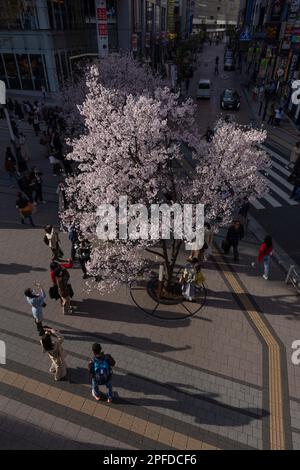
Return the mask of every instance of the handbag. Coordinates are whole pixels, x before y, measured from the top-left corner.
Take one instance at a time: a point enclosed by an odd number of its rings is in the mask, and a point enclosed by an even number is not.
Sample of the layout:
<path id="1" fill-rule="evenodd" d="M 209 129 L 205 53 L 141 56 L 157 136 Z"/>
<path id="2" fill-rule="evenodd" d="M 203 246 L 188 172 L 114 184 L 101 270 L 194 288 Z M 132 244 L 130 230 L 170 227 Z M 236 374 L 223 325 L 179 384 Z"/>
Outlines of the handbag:
<path id="1" fill-rule="evenodd" d="M 226 239 L 222 241 L 222 248 L 224 252 L 228 251 L 230 246 L 228 241 Z"/>
<path id="2" fill-rule="evenodd" d="M 295 176 L 294 172 L 293 172 L 288 176 L 287 181 L 294 184 L 296 180 L 296 174 Z"/>
<path id="3" fill-rule="evenodd" d="M 69 284 L 67 285 L 68 289 L 69 297 L 72 298 L 73 298 L 74 294 L 74 292 L 71 284 Z"/>
<path id="4" fill-rule="evenodd" d="M 60 296 L 58 290 L 58 286 L 56 285 L 54 285 L 49 288 L 49 296 L 51 299 L 55 299 L 56 300 L 60 298 Z"/>
<path id="5" fill-rule="evenodd" d="M 27 217 L 31 215 L 33 207 L 33 204 L 29 203 L 27 203 L 29 204 L 25 207 L 21 209 L 21 212 L 24 217 Z"/>

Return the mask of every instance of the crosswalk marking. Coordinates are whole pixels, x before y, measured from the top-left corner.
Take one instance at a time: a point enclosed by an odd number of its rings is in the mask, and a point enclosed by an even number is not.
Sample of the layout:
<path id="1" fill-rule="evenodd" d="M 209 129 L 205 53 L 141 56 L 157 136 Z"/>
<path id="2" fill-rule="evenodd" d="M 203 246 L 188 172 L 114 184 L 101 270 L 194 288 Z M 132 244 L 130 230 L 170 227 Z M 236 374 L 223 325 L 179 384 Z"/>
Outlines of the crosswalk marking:
<path id="1" fill-rule="evenodd" d="M 250 200 L 251 204 L 256 208 L 254 209 L 260 210 L 266 208 L 255 198 L 254 198 Z"/>
<path id="2" fill-rule="evenodd" d="M 289 162 L 286 158 L 282 157 L 275 152 L 270 149 L 267 147 L 263 145 L 262 144 L 262 149 L 266 151 L 269 155 L 273 157 L 285 165 L 287 165 Z"/>
<path id="3" fill-rule="evenodd" d="M 279 164 L 273 161 L 272 162 L 272 167 L 276 168 L 277 169 L 283 173 L 284 175 L 289 176 L 291 173 L 291 169 L 289 170 L 283 167 Z"/>
<path id="4" fill-rule="evenodd" d="M 293 185 L 292 185 L 285 179 L 281 177 L 275 172 L 271 170 L 268 170 L 268 174 L 278 181 L 289 190 L 291 191 L 293 189 Z M 273 164 L 272 165 L 273 167 Z"/>
<path id="5" fill-rule="evenodd" d="M 265 195 L 263 199 L 265 199 L 270 204 L 274 207 L 282 207 L 282 204 L 281 204 L 269 194 Z"/>
<path id="6" fill-rule="evenodd" d="M 283 191 L 279 188 L 273 183 L 269 180 L 268 181 L 268 185 L 273 192 L 277 194 L 290 205 L 297 205 L 299 204 L 295 201 L 291 199 L 289 199 L 289 196 Z"/>
<path id="7" fill-rule="evenodd" d="M 287 181 L 287 177 L 291 174 L 291 170 L 287 169 L 288 160 L 284 158 L 264 145 L 259 146 L 268 153 L 272 160 L 272 168 L 267 171 L 265 175 L 266 180 L 271 192 L 258 200 L 257 198 L 249 201 L 256 210 L 261 210 L 266 209 L 270 206 L 276 208 L 283 207 L 283 205 L 296 206 L 300 206 L 298 202 L 290 198 L 290 194 L 294 186 Z M 275 197 L 279 195 L 279 200 Z M 265 200 L 267 204 L 263 204 Z"/>

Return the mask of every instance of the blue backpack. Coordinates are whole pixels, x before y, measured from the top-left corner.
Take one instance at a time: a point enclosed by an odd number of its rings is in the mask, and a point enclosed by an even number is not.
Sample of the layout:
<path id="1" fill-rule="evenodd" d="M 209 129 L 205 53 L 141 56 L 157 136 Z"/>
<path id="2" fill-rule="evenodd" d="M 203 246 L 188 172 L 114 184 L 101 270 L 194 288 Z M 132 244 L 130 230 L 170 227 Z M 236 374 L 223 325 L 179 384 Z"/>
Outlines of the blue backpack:
<path id="1" fill-rule="evenodd" d="M 110 366 L 106 359 L 101 359 L 95 358 L 93 359 L 94 371 L 94 377 L 98 385 L 103 385 L 108 383 L 110 379 L 112 374 Z"/>

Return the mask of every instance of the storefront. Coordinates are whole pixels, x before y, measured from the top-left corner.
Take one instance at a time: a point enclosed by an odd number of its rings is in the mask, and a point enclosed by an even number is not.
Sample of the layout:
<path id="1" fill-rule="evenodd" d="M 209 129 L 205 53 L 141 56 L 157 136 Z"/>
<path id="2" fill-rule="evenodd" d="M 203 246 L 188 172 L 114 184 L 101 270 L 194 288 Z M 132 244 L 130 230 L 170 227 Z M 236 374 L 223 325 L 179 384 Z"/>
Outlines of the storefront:
<path id="1" fill-rule="evenodd" d="M 43 87 L 47 90 L 49 90 L 49 86 L 46 69 L 44 55 L 40 54 L 31 54 L 1 53 L 0 56 L 0 80 L 4 81 L 8 89 L 31 90 L 39 90 Z"/>

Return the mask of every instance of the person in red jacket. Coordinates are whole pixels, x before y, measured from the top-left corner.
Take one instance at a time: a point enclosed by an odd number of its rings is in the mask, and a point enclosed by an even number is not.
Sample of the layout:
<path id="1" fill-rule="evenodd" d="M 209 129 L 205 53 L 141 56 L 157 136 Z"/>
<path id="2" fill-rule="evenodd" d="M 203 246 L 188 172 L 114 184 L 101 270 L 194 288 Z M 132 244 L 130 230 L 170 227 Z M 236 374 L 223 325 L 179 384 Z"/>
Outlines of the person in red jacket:
<path id="1" fill-rule="evenodd" d="M 263 276 L 262 277 L 266 280 L 268 280 L 269 276 L 270 257 L 272 253 L 273 249 L 272 237 L 268 234 L 265 238 L 264 242 L 260 245 L 258 252 L 258 256 L 257 260 L 259 264 L 260 263 L 263 262 L 264 270 Z M 253 268 L 257 265 L 253 261 L 251 264 Z"/>
<path id="2" fill-rule="evenodd" d="M 72 313 L 73 309 L 71 306 L 71 298 L 73 295 L 71 284 L 69 282 L 70 276 L 67 270 L 73 267 L 73 262 L 70 258 L 67 262 L 62 262 L 52 261 L 50 265 L 50 276 L 54 286 L 57 286 L 58 294 L 60 298 L 62 307 L 63 314 L 66 315 L 69 313 Z"/>

